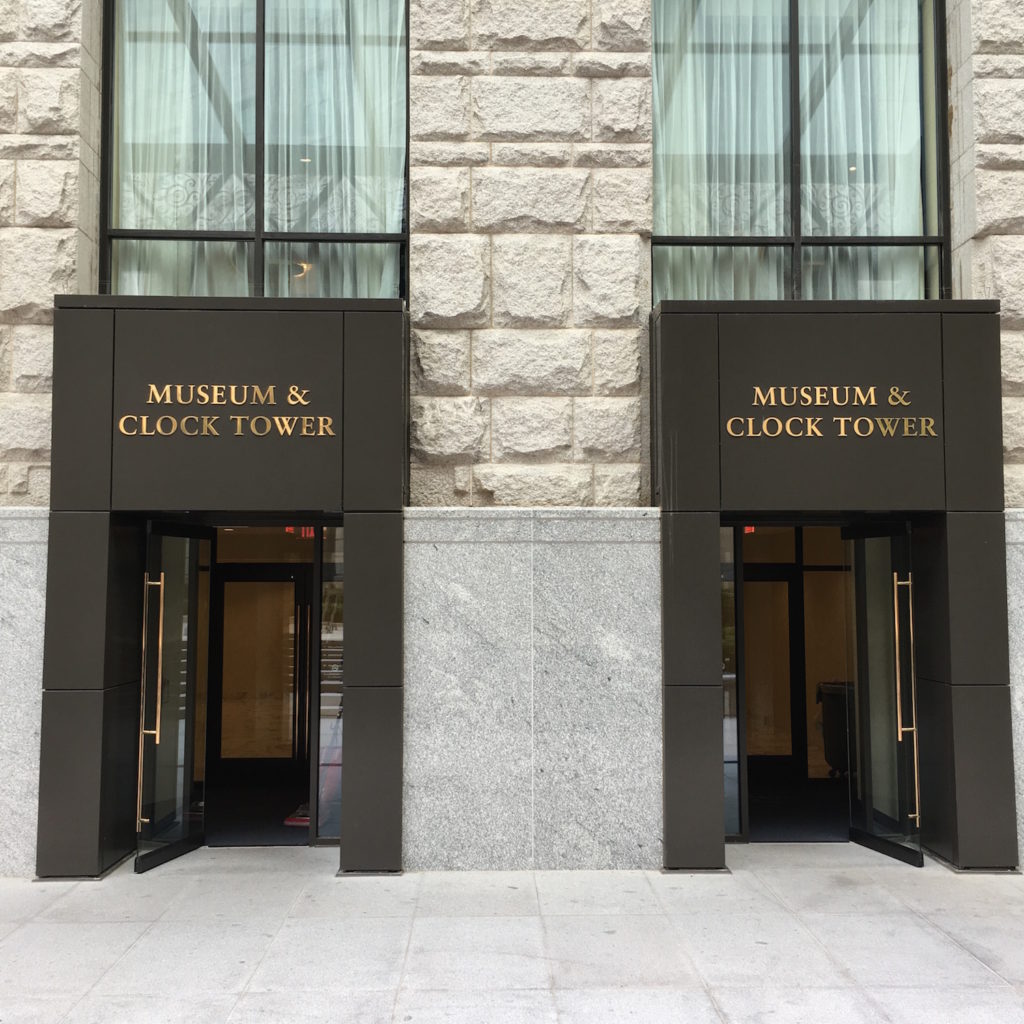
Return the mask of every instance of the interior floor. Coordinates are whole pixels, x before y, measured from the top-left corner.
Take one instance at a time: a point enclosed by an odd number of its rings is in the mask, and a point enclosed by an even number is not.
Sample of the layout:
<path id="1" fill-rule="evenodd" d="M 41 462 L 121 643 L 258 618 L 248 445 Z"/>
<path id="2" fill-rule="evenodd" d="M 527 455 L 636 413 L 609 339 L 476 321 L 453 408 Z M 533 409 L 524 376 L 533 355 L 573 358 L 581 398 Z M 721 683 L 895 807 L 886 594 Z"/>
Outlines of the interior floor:
<path id="1" fill-rule="evenodd" d="M 795 778 L 791 769 L 751 759 L 748 765 L 749 823 L 749 838 L 751 842 L 789 843 L 794 842 L 845 842 L 849 840 L 850 817 L 848 783 L 845 778 L 825 779 Z"/>
<path id="2" fill-rule="evenodd" d="M 309 841 L 308 826 L 285 825 L 285 820 L 308 800 L 308 784 L 252 781 L 208 784 L 206 792 L 205 823 L 206 844 L 213 847 L 307 845 Z"/>

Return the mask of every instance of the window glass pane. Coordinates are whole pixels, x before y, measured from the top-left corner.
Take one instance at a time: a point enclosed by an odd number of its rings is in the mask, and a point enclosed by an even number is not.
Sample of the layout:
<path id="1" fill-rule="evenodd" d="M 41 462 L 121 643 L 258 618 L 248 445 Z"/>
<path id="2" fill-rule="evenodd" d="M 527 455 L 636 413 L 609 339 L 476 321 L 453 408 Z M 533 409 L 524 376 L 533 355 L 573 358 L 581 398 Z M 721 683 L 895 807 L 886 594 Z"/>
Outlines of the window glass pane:
<path id="1" fill-rule="evenodd" d="M 133 295 L 242 296 L 252 294 L 252 243 L 229 241 L 129 240 L 120 239 L 111 242 L 111 289 L 114 294 Z"/>
<path id="2" fill-rule="evenodd" d="M 399 274 L 401 262 L 401 245 L 397 243 L 337 243 L 291 242 L 287 243 L 268 243 L 265 247 L 265 295 L 276 297 L 324 297 L 393 298 L 399 296 Z"/>
<path id="3" fill-rule="evenodd" d="M 803 279 L 803 294 L 806 299 L 877 300 L 912 300 L 939 297 L 939 251 L 937 247 L 897 246 L 845 246 L 835 247 L 807 246 L 802 249 Z"/>
<path id="4" fill-rule="evenodd" d="M 254 227 L 255 111 L 255 4 L 247 0 L 191 0 L 187 3 L 168 3 L 163 0 L 116 0 L 113 108 L 111 227 L 120 228 L 192 230 L 246 230 Z"/>
<path id="5" fill-rule="evenodd" d="M 329 527 L 323 530 L 319 721 L 318 807 L 317 835 L 321 837 L 339 837 L 340 831 L 343 712 L 344 592 L 343 528 Z"/>
<path id="6" fill-rule="evenodd" d="M 654 5 L 654 233 L 682 235 L 789 235 L 789 145 L 788 0 L 662 0 Z"/>
<path id="7" fill-rule="evenodd" d="M 783 246 L 706 246 L 692 247 L 655 245 L 652 252 L 653 266 L 654 304 L 664 299 L 691 300 L 708 300 L 785 299 L 791 297 L 790 278 L 790 250 Z"/>
<path id="8" fill-rule="evenodd" d="M 403 229 L 406 128 L 406 73 L 404 0 L 282 0 L 266 0 L 266 200 L 265 223 L 268 231 L 323 232 L 398 232 Z"/>
<path id="9" fill-rule="evenodd" d="M 919 0 L 817 0 L 800 8 L 801 168 L 801 233 L 836 235 L 919 235 L 923 233 L 922 163 L 921 26 Z"/>

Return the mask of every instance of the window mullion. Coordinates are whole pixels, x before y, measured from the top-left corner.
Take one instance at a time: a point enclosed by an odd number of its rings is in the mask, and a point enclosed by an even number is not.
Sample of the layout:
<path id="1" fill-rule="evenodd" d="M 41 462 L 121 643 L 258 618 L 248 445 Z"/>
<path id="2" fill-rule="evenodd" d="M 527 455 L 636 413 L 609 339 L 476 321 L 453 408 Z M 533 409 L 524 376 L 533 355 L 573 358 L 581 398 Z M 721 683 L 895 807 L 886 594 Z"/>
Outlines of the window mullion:
<path id="1" fill-rule="evenodd" d="M 255 296 L 264 295 L 264 235 L 265 217 L 264 213 L 265 129 L 265 78 L 266 0 L 257 0 L 255 74 L 255 151 L 254 230 L 255 235 L 253 261 L 254 274 L 253 289 Z"/>
<path id="2" fill-rule="evenodd" d="M 789 0 L 789 66 L 790 144 L 791 174 L 790 187 L 791 209 L 791 224 L 790 233 L 794 240 L 791 254 L 792 260 L 791 268 L 793 296 L 796 300 L 802 298 L 802 276 L 801 169 L 801 125 L 799 59 L 799 0 Z"/>

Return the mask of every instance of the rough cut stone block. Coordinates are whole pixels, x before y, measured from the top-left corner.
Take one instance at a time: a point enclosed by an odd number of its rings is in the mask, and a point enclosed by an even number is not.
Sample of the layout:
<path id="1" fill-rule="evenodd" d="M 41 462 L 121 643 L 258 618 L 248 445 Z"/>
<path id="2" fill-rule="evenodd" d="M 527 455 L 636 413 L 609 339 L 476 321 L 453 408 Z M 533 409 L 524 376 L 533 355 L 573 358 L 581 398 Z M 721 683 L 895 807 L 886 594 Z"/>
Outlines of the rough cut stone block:
<path id="1" fill-rule="evenodd" d="M 473 0 L 472 20 L 473 44 L 475 48 L 516 50 L 539 49 L 553 50 L 580 49 L 590 44 L 590 0 Z"/>
<path id="2" fill-rule="evenodd" d="M 50 421 L 51 403 L 49 394 L 8 394 L 0 395 L 0 455 L 5 461 L 32 460 L 48 456 L 50 445 Z"/>
<path id="3" fill-rule="evenodd" d="M 443 75 L 450 76 L 487 74 L 489 70 L 490 55 L 486 52 L 444 51 L 420 50 L 411 52 L 410 65 L 412 75 Z"/>
<path id="4" fill-rule="evenodd" d="M 28 393 L 44 393 L 52 391 L 52 329 L 44 325 L 24 325 L 11 328 L 10 351 L 10 386 L 16 391 Z"/>
<path id="5" fill-rule="evenodd" d="M 410 241 L 411 316 L 414 324 L 423 327 L 482 327 L 489 323 L 489 240 L 485 237 L 466 235 L 414 235 Z"/>
<path id="6" fill-rule="evenodd" d="M 1001 302 L 1001 322 L 1004 329 L 1024 329 L 1024 236 L 990 236 L 974 243 L 973 250 L 972 287 L 971 298 L 998 298 Z"/>
<path id="7" fill-rule="evenodd" d="M 497 398 L 492 401 L 492 458 L 496 461 L 528 461 L 540 459 L 550 460 L 569 457 L 572 441 L 572 400 L 568 398 Z"/>
<path id="8" fill-rule="evenodd" d="M 1000 145 L 996 144 L 984 145 L 979 144 L 975 150 L 977 167 L 998 170 L 1024 170 L 1024 145 Z"/>
<path id="9" fill-rule="evenodd" d="M 569 166 L 572 162 L 572 143 L 516 143 L 508 144 L 492 143 L 490 164 L 502 166 L 553 167 Z"/>
<path id="10" fill-rule="evenodd" d="M 1024 171 L 1003 171 L 979 170 L 975 174 L 976 191 L 974 208 L 975 218 L 974 230 L 977 235 L 998 234 L 1024 234 Z"/>
<path id="11" fill-rule="evenodd" d="M 21 33 L 20 20 L 22 0 L 0 0 L 0 40 L 16 40 Z"/>
<path id="12" fill-rule="evenodd" d="M 590 467 L 560 464 L 539 466 L 519 465 L 478 465 L 473 468 L 473 504 L 515 506 L 587 506 L 593 504 L 592 473 Z"/>
<path id="13" fill-rule="evenodd" d="M 622 79 L 598 79 L 594 81 L 594 139 L 598 141 L 625 142 L 643 142 L 652 139 L 651 81 L 644 78 L 626 78 Z"/>
<path id="14" fill-rule="evenodd" d="M 641 453 L 641 404 L 638 398 L 580 398 L 574 400 L 574 452 L 576 460 L 637 460 Z"/>
<path id="15" fill-rule="evenodd" d="M 595 231 L 632 232 L 649 235 L 652 229 L 652 175 L 649 169 L 633 170 L 603 170 L 595 172 L 593 178 L 593 226 Z"/>
<path id="16" fill-rule="evenodd" d="M 983 79 L 974 82 L 974 101 L 975 135 L 976 141 L 984 143 L 1018 144 L 1024 142 L 1024 80 Z"/>
<path id="17" fill-rule="evenodd" d="M 469 133 L 470 91 L 469 79 L 464 76 L 416 76 L 410 79 L 410 131 L 413 139 L 454 140 L 466 137 Z"/>
<path id="18" fill-rule="evenodd" d="M 535 78 L 494 77 L 476 79 L 473 90 L 472 118 L 473 132 L 479 138 L 494 141 L 569 141 L 588 139 L 590 130 L 590 106 L 588 82 L 572 78 L 540 79 Z"/>
<path id="19" fill-rule="evenodd" d="M 493 275 L 493 322 L 496 327 L 548 327 L 563 326 L 568 323 L 571 305 L 571 237 L 511 235 L 495 237 L 493 244 L 492 271 Z"/>
<path id="20" fill-rule="evenodd" d="M 650 53 L 625 53 L 589 52 L 573 56 L 573 73 L 579 76 L 588 77 L 649 77 L 652 72 L 652 61 Z"/>
<path id="21" fill-rule="evenodd" d="M 438 506 L 442 507 L 465 506 L 470 503 L 470 486 L 461 487 L 456 475 L 465 471 L 463 467 L 449 466 L 422 466 L 412 465 L 410 469 L 410 504 L 414 506 Z"/>
<path id="22" fill-rule="evenodd" d="M 636 235 L 596 235 L 574 238 L 574 322 L 576 326 L 597 326 L 622 327 L 642 323 L 649 312 L 650 300 L 646 286 L 648 276 L 646 272 L 648 253 L 642 240 Z"/>
<path id="23" fill-rule="evenodd" d="M 13 225 L 15 214 L 15 192 L 16 164 L 12 161 L 0 161 L 0 228 Z"/>
<path id="24" fill-rule="evenodd" d="M 468 230 L 470 202 L 470 172 L 468 168 L 458 168 L 412 167 L 409 175 L 410 191 L 409 209 L 411 230 L 426 232 L 458 232 Z"/>
<path id="25" fill-rule="evenodd" d="M 22 161 L 18 163 L 16 223 L 20 226 L 58 227 L 75 225 L 78 219 L 79 182 L 79 166 L 77 162 L 67 161 Z"/>
<path id="26" fill-rule="evenodd" d="M 1001 337 L 1001 367 L 1003 395 L 1024 396 L 1024 332 L 1003 330 Z"/>
<path id="27" fill-rule="evenodd" d="M 1004 454 L 1009 461 L 1024 462 L 1024 397 L 1003 397 L 1002 402 L 1003 444 Z"/>
<path id="28" fill-rule="evenodd" d="M 11 69 L 0 67 L 0 132 L 7 134 L 17 132 L 18 80 L 18 73 Z"/>
<path id="29" fill-rule="evenodd" d="M 83 51 L 74 43 L 32 42 L 20 42 L 0 43 L 0 67 L 10 68 L 19 67 L 78 67 Z M 2 3 L 0 3 L 0 24 L 2 21 Z"/>
<path id="30" fill-rule="evenodd" d="M 468 393 L 470 382 L 470 333 L 466 331 L 434 331 L 412 330 L 411 335 L 411 349 L 414 387 L 420 393 L 432 395 L 460 395 Z"/>
<path id="31" fill-rule="evenodd" d="M 0 231 L 0 306 L 11 318 L 25 322 L 52 323 L 53 295 L 73 292 L 77 246 L 76 231 L 64 229 L 11 228 Z"/>
<path id="32" fill-rule="evenodd" d="M 22 4 L 21 30 L 23 34 L 22 38 L 58 41 L 81 39 L 81 0 L 33 0 Z"/>
<path id="33" fill-rule="evenodd" d="M 652 148 L 650 144 L 620 144 L 599 143 L 595 144 L 578 144 L 574 146 L 574 165 L 584 167 L 599 167 L 618 168 L 649 167 L 652 162 Z"/>
<path id="34" fill-rule="evenodd" d="M 492 74 L 497 75 L 525 76 L 536 75 L 555 76 L 570 73 L 570 58 L 568 53 L 548 52 L 495 52 L 492 58 Z"/>
<path id="35" fill-rule="evenodd" d="M 21 133 L 69 135 L 79 133 L 79 98 L 80 72 L 74 69 L 23 69 L 18 72 L 18 108 L 17 131 Z"/>
<path id="36" fill-rule="evenodd" d="M 478 166 L 488 163 L 490 158 L 490 148 L 488 144 L 471 142 L 412 141 L 410 145 L 410 162 L 411 166 L 424 165 L 449 166 Z"/>
<path id="37" fill-rule="evenodd" d="M 969 67 L 973 72 L 973 78 L 1019 78 L 1024 77 L 1024 55 L 1006 54 L 991 55 L 975 54 Z M 1018 49 L 1024 48 L 1018 40 Z"/>
<path id="38" fill-rule="evenodd" d="M 647 343 L 646 328 L 624 330 L 595 330 L 593 336 L 594 390 L 597 394 L 610 395 L 636 394 L 641 382 L 641 361 L 643 348 Z"/>
<path id="39" fill-rule="evenodd" d="M 34 135 L 16 134 L 8 135 L 0 134 L 0 159 L 77 159 L 81 154 L 84 160 L 86 147 L 80 145 L 81 141 L 79 135 Z"/>
<path id="40" fill-rule="evenodd" d="M 650 0 L 594 0 L 594 41 L 596 49 L 622 51 L 650 50 L 652 45 Z"/>
<path id="41" fill-rule="evenodd" d="M 484 168 L 473 171 L 473 222 L 476 230 L 495 232 L 540 232 L 556 230 L 584 231 L 587 225 L 589 202 L 589 172 L 582 170 L 562 170 Z"/>
<path id="42" fill-rule="evenodd" d="M 531 331 L 521 330 L 476 331 L 473 336 L 473 389 L 480 393 L 571 395 L 589 393 L 592 381 L 590 332 L 577 330 Z"/>
<path id="43" fill-rule="evenodd" d="M 488 430 L 488 411 L 486 403 L 475 397 L 444 398 L 414 397 L 411 401 L 410 414 L 411 422 L 410 445 L 413 457 L 423 462 L 458 460 L 469 462 L 479 459 L 486 449 Z"/>
<path id="44" fill-rule="evenodd" d="M 1024 464 L 1005 464 L 1004 469 L 1004 503 L 1007 510 L 1024 508 Z"/>
<path id="45" fill-rule="evenodd" d="M 466 49 L 469 30 L 469 0 L 410 0 L 410 49 Z"/>
<path id="46" fill-rule="evenodd" d="M 1021 53 L 1024 31 L 1020 4 L 1014 0 L 977 0 L 970 4 L 972 33 L 973 53 Z"/>
<path id="47" fill-rule="evenodd" d="M 594 470 L 594 503 L 599 506 L 622 507 L 634 507 L 640 505 L 641 481 L 641 467 L 637 464 L 615 465 L 596 466 Z"/>

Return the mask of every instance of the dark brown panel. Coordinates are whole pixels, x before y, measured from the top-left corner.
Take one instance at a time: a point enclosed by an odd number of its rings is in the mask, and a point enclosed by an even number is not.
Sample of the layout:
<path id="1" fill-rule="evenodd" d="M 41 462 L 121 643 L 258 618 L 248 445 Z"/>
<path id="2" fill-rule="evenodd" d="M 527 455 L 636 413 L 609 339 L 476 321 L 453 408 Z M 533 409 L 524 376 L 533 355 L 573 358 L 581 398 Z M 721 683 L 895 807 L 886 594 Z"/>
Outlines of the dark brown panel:
<path id="1" fill-rule="evenodd" d="M 136 837 L 139 691 L 137 683 L 104 690 L 102 757 L 102 782 L 99 833 L 100 870 L 105 871 L 136 849 Z"/>
<path id="2" fill-rule="evenodd" d="M 342 486 L 342 313 L 119 310 L 115 318 L 112 506 L 118 510 L 340 511 Z M 156 431 L 162 422 L 169 436 L 143 436 L 143 430 Z M 185 385 L 180 401 L 176 390 L 163 391 L 166 385 Z M 190 391 L 190 385 L 208 385 L 208 392 Z M 229 385 L 239 387 L 232 403 Z"/>
<path id="3" fill-rule="evenodd" d="M 403 517 L 401 512 L 346 514 L 344 519 L 345 595 L 345 688 L 367 686 L 400 686 L 403 678 Z"/>
<path id="4" fill-rule="evenodd" d="M 344 354 L 345 372 L 344 502 L 346 511 L 400 511 L 403 505 L 407 457 L 405 399 L 407 372 L 404 318 L 401 313 L 346 313 Z"/>
<path id="5" fill-rule="evenodd" d="M 915 651 L 918 676 L 949 684 L 950 676 L 948 566 L 946 543 L 946 516 L 941 514 L 914 521 L 911 535 L 912 551 Z"/>
<path id="6" fill-rule="evenodd" d="M 666 686 L 720 684 L 722 671 L 719 518 L 716 513 L 662 513 L 662 613 L 663 681 Z"/>
<path id="7" fill-rule="evenodd" d="M 111 486 L 111 416 L 113 361 L 113 310 L 56 309 L 54 320 L 51 479 L 51 508 L 55 510 L 103 511 L 110 508 Z"/>
<path id="8" fill-rule="evenodd" d="M 722 314 L 719 318 L 719 337 L 722 509 L 732 511 L 771 510 L 842 511 L 942 510 L 945 506 L 940 322 L 938 314 L 849 314 L 839 315 L 782 313 L 759 315 Z M 811 390 L 812 405 L 787 405 L 767 388 L 821 387 L 862 388 L 863 403 L 841 405 L 826 391 L 827 404 L 818 405 L 818 392 Z M 934 436 L 907 436 L 902 418 L 909 417 L 906 430 L 922 434 L 921 416 L 929 418 Z M 766 436 L 787 424 L 796 436 Z"/>
<path id="9" fill-rule="evenodd" d="M 718 345 L 717 318 L 713 315 L 671 315 L 659 317 L 655 344 L 658 423 L 656 445 L 660 464 L 661 508 L 671 511 L 706 511 L 719 509 Z"/>
<path id="10" fill-rule="evenodd" d="M 101 818 L 101 789 L 104 695 L 98 690 L 44 691 L 42 704 L 39 809 L 37 840 L 37 873 L 40 877 L 89 876 L 101 873 L 99 826 Z"/>
<path id="11" fill-rule="evenodd" d="M 958 866 L 968 868 L 1010 868 L 1018 865 L 1010 696 L 1009 686 L 952 686 L 951 690 L 956 782 L 956 799 L 958 834 L 956 862 Z"/>
<path id="12" fill-rule="evenodd" d="M 956 818 L 955 779 L 953 760 L 952 719 L 950 687 L 944 683 L 918 677 L 918 725 L 921 802 L 921 841 L 926 849 L 948 861 L 955 860 Z"/>
<path id="13" fill-rule="evenodd" d="M 999 317 L 995 314 L 944 314 L 942 318 L 944 387 L 946 482 L 947 509 L 957 511 L 1001 511 L 1003 507 L 1003 470 Z"/>
<path id="14" fill-rule="evenodd" d="M 402 867 L 402 769 L 403 747 L 403 688 L 399 685 L 375 687 L 346 688 L 344 718 L 345 770 L 342 775 L 341 870 L 354 872 L 400 871 Z"/>
<path id="15" fill-rule="evenodd" d="M 1007 685 L 1009 681 L 1004 518 L 1001 513 L 951 513 L 946 516 L 949 602 L 949 636 L 952 684 L 990 684 Z"/>
<path id="16" fill-rule="evenodd" d="M 140 519 L 115 515 L 111 517 L 107 586 L 107 615 L 104 683 L 107 688 L 128 684 L 137 685 L 140 677 L 142 620 L 142 595 L 146 545 L 145 522 Z"/>
<path id="17" fill-rule="evenodd" d="M 49 519 L 46 619 L 44 646 L 43 687 L 47 690 L 101 690 L 105 685 L 105 654 L 110 514 L 98 512 L 52 512 Z"/>
<path id="18" fill-rule="evenodd" d="M 664 864 L 666 868 L 712 869 L 724 867 L 723 734 L 722 730 L 723 698 L 721 686 L 666 686 L 663 690 L 664 710 Z"/>

